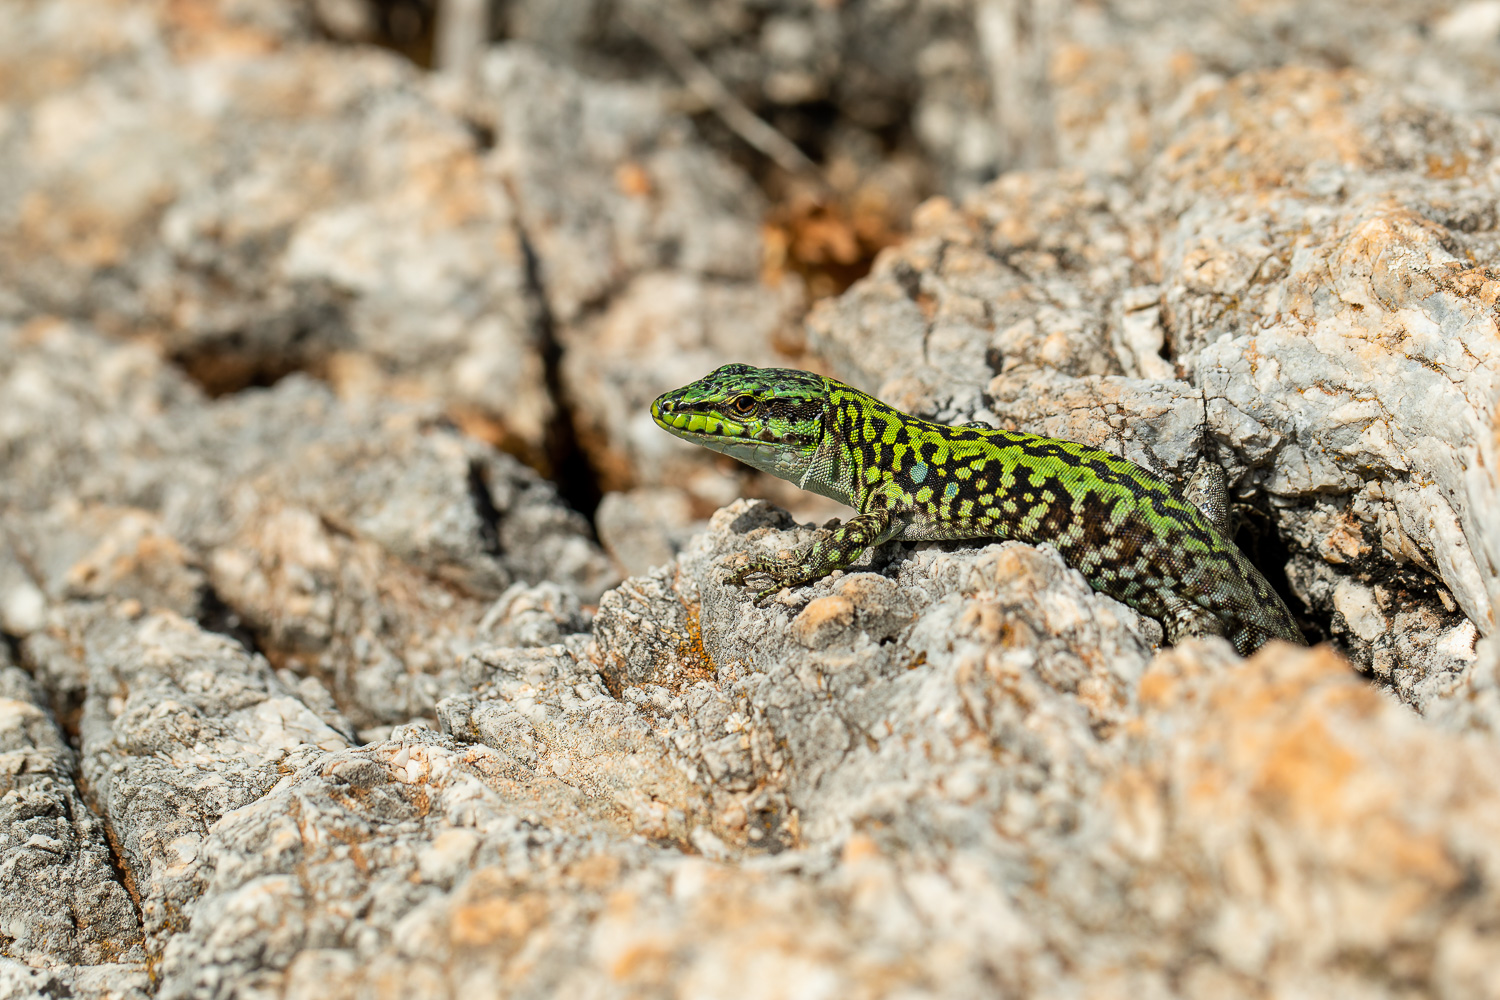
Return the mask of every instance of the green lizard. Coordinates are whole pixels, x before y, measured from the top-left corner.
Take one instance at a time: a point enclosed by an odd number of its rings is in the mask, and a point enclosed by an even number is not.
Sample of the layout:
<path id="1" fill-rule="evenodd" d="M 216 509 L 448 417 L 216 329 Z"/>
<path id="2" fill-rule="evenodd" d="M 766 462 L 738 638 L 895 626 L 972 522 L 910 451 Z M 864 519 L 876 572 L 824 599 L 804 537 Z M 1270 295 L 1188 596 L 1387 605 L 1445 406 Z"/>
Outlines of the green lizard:
<path id="1" fill-rule="evenodd" d="M 1286 605 L 1228 537 L 1222 518 L 1212 519 L 1164 480 L 1128 460 L 1074 442 L 978 426 L 946 426 L 905 414 L 842 382 L 807 372 L 732 364 L 654 400 L 650 414 L 662 429 L 855 508 L 859 513 L 790 560 L 753 560 L 729 578 L 734 585 L 761 574 L 773 582 L 754 596 L 760 602 L 784 587 L 812 582 L 849 565 L 868 549 L 891 539 L 926 540 L 993 538 L 1049 543 L 1099 591 L 1120 600 L 1160 622 L 1170 643 L 1189 635 L 1222 634 L 1244 656 L 1272 638 L 1305 643 Z"/>

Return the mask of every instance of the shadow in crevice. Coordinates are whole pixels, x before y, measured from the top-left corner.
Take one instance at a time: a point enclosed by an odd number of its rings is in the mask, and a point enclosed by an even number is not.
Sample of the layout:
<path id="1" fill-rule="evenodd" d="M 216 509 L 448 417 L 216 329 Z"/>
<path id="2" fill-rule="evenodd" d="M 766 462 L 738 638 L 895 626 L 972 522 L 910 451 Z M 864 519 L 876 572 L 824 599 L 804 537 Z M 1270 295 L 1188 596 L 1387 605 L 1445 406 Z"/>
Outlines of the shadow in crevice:
<path id="1" fill-rule="evenodd" d="M 585 517 L 592 528 L 595 513 L 602 497 L 600 478 L 581 445 L 571 398 L 560 372 L 564 348 L 557 335 L 556 322 L 548 303 L 539 259 L 526 233 L 519 227 L 517 231 L 524 258 L 527 292 L 534 310 L 533 325 L 537 346 L 543 363 L 545 383 L 554 408 L 553 416 L 545 431 L 545 446 L 552 480 L 564 502 Z"/>
<path id="2" fill-rule="evenodd" d="M 194 618 L 198 625 L 206 631 L 226 636 L 234 640 L 248 652 L 264 656 L 265 652 L 261 647 L 258 636 L 251 627 L 232 606 L 228 604 L 210 584 L 204 583 L 199 592 L 198 609 Z"/>
<path id="3" fill-rule="evenodd" d="M 19 666 L 22 661 L 22 652 L 20 638 L 0 630 L 0 655 L 0 666 L 9 665 Z"/>
<path id="4" fill-rule="evenodd" d="M 1233 540 L 1235 544 L 1278 594 L 1291 612 L 1299 628 L 1309 643 L 1314 644 L 1328 640 L 1331 636 L 1329 616 L 1303 603 L 1292 590 L 1286 568 L 1293 554 L 1290 547 L 1277 530 L 1274 519 L 1268 512 L 1253 506 L 1240 506 L 1236 509 L 1241 515 Z"/>
<path id="5" fill-rule="evenodd" d="M 480 539 L 487 554 L 498 557 L 502 554 L 499 533 L 501 516 L 485 479 L 482 464 L 477 461 L 470 461 L 467 482 L 470 501 L 480 522 Z"/>

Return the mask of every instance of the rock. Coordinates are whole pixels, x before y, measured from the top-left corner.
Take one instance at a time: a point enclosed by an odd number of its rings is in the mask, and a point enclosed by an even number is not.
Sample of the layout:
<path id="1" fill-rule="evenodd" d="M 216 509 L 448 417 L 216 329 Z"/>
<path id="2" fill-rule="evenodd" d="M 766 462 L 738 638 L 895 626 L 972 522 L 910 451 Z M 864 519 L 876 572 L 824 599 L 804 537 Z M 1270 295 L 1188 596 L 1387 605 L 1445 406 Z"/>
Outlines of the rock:
<path id="1" fill-rule="evenodd" d="M 606 493 L 594 517 L 602 546 L 629 575 L 644 575 L 654 567 L 667 563 L 681 549 L 695 529 L 701 529 L 704 523 L 693 520 L 690 506 L 683 491 L 663 488 Z"/>
<path id="2" fill-rule="evenodd" d="M 738 495 L 747 477 L 660 432 L 645 411 L 655 396 L 730 361 L 785 363 L 787 355 L 775 348 L 801 317 L 802 287 L 790 278 L 771 288 L 761 283 L 763 197 L 743 171 L 696 140 L 688 118 L 672 110 L 660 86 L 603 84 L 550 64 L 526 46 L 497 47 L 487 59 L 473 113 L 498 133 L 491 161 L 514 197 L 561 355 L 559 377 L 578 439 L 605 491 L 660 487 L 681 488 L 704 515 Z"/>
<path id="3" fill-rule="evenodd" d="M 436 702 L 432 673 L 452 669 L 471 647 L 484 610 L 513 582 L 555 581 L 575 601 L 592 601 L 618 578 L 578 515 L 561 506 L 553 489 L 513 459 L 456 432 L 431 409 L 338 399 L 308 379 L 290 378 L 273 389 L 208 404 L 161 372 L 130 390 L 144 398 L 126 426 L 110 426 L 102 410 L 140 361 L 138 348 L 111 345 L 78 329 L 40 325 L 26 337 L 13 331 L 15 349 L 0 364 L 0 380 L 14 386 L 87 386 L 88 394 L 52 393 L 49 406 L 28 411 L 5 464 L 13 513 L 0 559 L 7 631 L 30 642 L 32 654 L 45 662 L 50 694 L 76 708 L 88 685 L 78 657 L 59 647 L 48 626 L 70 632 L 91 616 L 70 603 L 103 600 L 189 616 L 255 644 L 284 666 L 327 681 L 340 710 L 362 727 L 430 714 Z M 73 416 L 59 418 L 71 397 Z"/>
<path id="4" fill-rule="evenodd" d="M 0 656 L 0 901 L 0 935 L 5 936 L 7 957 L 31 966 L 122 964 L 120 972 L 128 980 L 130 964 L 142 962 L 140 916 L 131 898 L 133 887 L 119 877 L 106 836 L 106 825 L 86 804 L 74 781 L 78 763 L 27 675 Z M 42 991 L 42 979 L 30 988 Z"/>
<path id="5" fill-rule="evenodd" d="M 158 614 L 129 622 L 108 616 L 95 620 L 81 638 L 90 678 L 80 728 L 82 772 L 110 821 L 138 886 L 147 950 L 157 956 L 179 925 L 181 910 L 197 895 L 204 872 L 203 842 L 213 824 L 226 814 L 261 798 L 302 760 L 346 745 L 346 736 L 332 729 L 282 685 L 263 658 L 249 655 L 231 640 L 202 631 L 182 619 Z"/>
<path id="6" fill-rule="evenodd" d="M 0 451 L 8 474 L 0 478 L 0 504 L 38 512 L 70 497 L 82 502 L 111 501 L 133 505 L 142 491 L 141 479 L 150 480 L 153 457 L 171 448 L 172 428 L 158 419 L 164 410 L 194 406 L 202 396 L 180 373 L 143 345 L 106 345 L 94 330 L 49 318 L 37 318 L 21 324 L 0 323 L 0 396 L 13 404 L 0 408 Z M 120 455 L 140 455 L 140 463 L 121 468 Z"/>
<path id="7" fill-rule="evenodd" d="M 1307 584 L 1300 598 L 1319 614 L 1334 614 L 1317 563 L 1364 586 L 1400 577 L 1381 619 L 1381 666 L 1373 668 L 1368 638 L 1350 637 L 1349 651 L 1424 705 L 1476 661 L 1470 638 L 1489 634 L 1496 580 L 1488 570 L 1494 483 L 1464 470 L 1489 467 L 1490 375 L 1484 362 L 1499 346 L 1482 264 L 1491 247 L 1488 225 L 1464 210 L 1489 180 L 1435 175 L 1411 147 L 1414 107 L 1357 78 L 1290 68 L 1208 88 L 1174 125 L 1174 144 L 1142 174 L 1148 200 L 1127 206 L 1114 183 L 1069 174 L 1007 178 L 959 209 L 940 202 L 925 208 L 911 242 L 885 256 L 867 281 L 813 314 L 810 341 L 848 379 L 920 414 L 953 423 L 977 415 L 1025 430 L 1088 441 L 1181 476 L 1201 451 L 1225 465 L 1237 499 L 1256 505 L 1294 547 L 1298 568 L 1270 567 Z M 1479 163 L 1493 141 L 1486 122 L 1432 113 L 1431 162 Z M 1167 329 L 1176 378 L 1122 382 L 1115 375 L 1146 363 L 1124 318 L 1154 308 Z M 1122 252 L 1159 246 L 1161 272 Z M 1460 633 L 1439 588 L 1474 626 Z M 1350 634 L 1335 615 L 1334 636 Z"/>
<path id="8" fill-rule="evenodd" d="M 547 62 L 524 45 L 497 47 L 486 60 L 477 111 L 497 127 L 496 165 L 512 187 L 552 315 L 558 323 L 573 324 L 585 310 L 618 293 L 624 279 L 662 269 L 679 269 L 686 274 L 746 279 L 758 274 L 756 219 L 763 208 L 760 196 L 741 171 L 693 142 L 687 119 L 670 111 L 660 88 L 644 85 L 601 85 Z"/>
<path id="9" fill-rule="evenodd" d="M 534 585 L 515 583 L 497 600 L 480 621 L 477 632 L 492 644 L 509 647 L 532 648 L 556 644 L 568 636 L 588 631 L 590 616 L 585 614 L 575 593 L 551 581 L 544 581 Z"/>
<path id="10" fill-rule="evenodd" d="M 830 360 L 836 375 L 903 408 L 946 421 L 967 420 L 985 405 L 983 383 L 995 375 L 1021 386 L 1040 366 L 1074 376 L 1122 375 L 1127 369 L 1111 348 L 1127 302 L 1135 307 L 1148 272 L 1132 259 L 1125 190 L 1084 180 L 1084 176 L 1015 174 L 1002 179 L 963 209 L 938 198 L 922 208 L 911 240 L 879 258 L 871 276 L 838 299 L 822 302 L 809 318 L 810 346 Z"/>
<path id="11" fill-rule="evenodd" d="M 1484 897 L 1449 903 L 1465 874 L 1495 867 L 1482 746 L 1427 724 L 1368 688 L 1333 653 L 1272 645 L 1244 663 L 1221 640 L 1191 642 L 1152 661 L 1133 612 L 1094 593 L 1051 552 L 1010 542 L 976 548 L 917 545 L 757 610 L 715 580 L 719 566 L 750 547 L 792 541 L 768 507 L 741 503 L 725 511 L 668 574 L 627 584 L 632 598 L 600 608 L 593 649 L 581 635 L 547 647 L 478 649 L 463 666 L 463 686 L 438 709 L 447 735 L 403 728 L 382 745 L 305 754 L 265 796 L 213 823 L 198 848 L 204 876 L 161 960 L 163 996 L 220 995 L 238 981 L 286 995 L 356 991 L 371 983 L 473 983 L 484 995 L 537 996 L 665 987 L 682 981 L 727 991 L 749 962 L 765 970 L 753 992 L 814 977 L 842 996 L 874 974 L 960 996 L 987 982 L 1049 982 L 1080 990 L 1166 988 L 1165 981 L 1325 982 L 1383 995 L 1399 984 L 1469 991 L 1493 956 Z M 629 654 L 620 641 L 676 614 L 696 632 Z M 1404 956 L 1402 971 L 1336 963 L 1351 948 Z M 1304 891 L 1363 913 L 1332 921 L 1315 916 Z M 630 676 L 594 667 L 624 655 L 646 666 Z M 1446 759 L 1455 773 L 1434 783 L 1420 761 Z M 1393 884 L 1411 905 L 1372 907 Z M 150 622 L 131 627 L 139 637 L 168 634 Z"/>
<path id="12" fill-rule="evenodd" d="M 924 0 L 888 5 L 857 3 L 829 7 L 789 0 L 766 3 L 728 2 L 709 9 L 690 2 L 607 4 L 586 0 L 564 3 L 524 0 L 506 8 L 507 37 L 524 39 L 547 50 L 553 58 L 607 76 L 655 73 L 676 84 L 681 81 L 657 59 L 641 60 L 642 22 L 679 40 L 728 89 L 803 144 L 828 147 L 831 161 L 867 142 L 878 147 L 881 136 L 897 130 L 937 168 L 946 187 L 966 191 L 994 175 L 1004 156 L 994 133 L 984 39 L 976 33 L 973 14 L 961 6 Z M 814 109 L 833 108 L 838 127 L 830 130 Z"/>
<path id="13" fill-rule="evenodd" d="M 181 45 L 166 4 L 136 4 L 129 30 L 107 40 L 88 26 L 89 19 L 109 19 L 108 7 L 72 0 L 41 16 L 42 5 L 28 3 L 16 36 L 30 42 L 6 60 L 15 78 L 46 77 L 49 65 L 75 67 L 46 89 L 19 88 L 17 111 L 0 134 L 10 175 L 0 195 L 0 284 L 14 288 L 31 308 L 91 322 L 113 333 L 149 336 L 215 391 L 232 390 L 300 368 L 324 370 L 357 394 L 392 381 L 499 422 L 490 433 L 537 457 L 553 415 L 520 239 L 506 188 L 488 174 L 473 134 L 464 122 L 442 110 L 411 66 L 381 50 L 282 43 L 312 26 L 254 30 L 225 23 L 245 16 L 239 4 L 208 11 L 191 44 Z M 308 19 L 305 5 L 276 3 L 264 7 Z M 102 51 L 108 53 L 109 72 L 88 72 Z"/>
<path id="14" fill-rule="evenodd" d="M 914 235 L 798 332 L 802 283 L 762 284 L 786 249 L 780 190 L 652 60 L 624 5 L 516 3 L 472 87 L 358 44 L 370 6 L 26 0 L 0 57 L 0 531 L 0 993 L 28 997 L 680 996 L 1494 996 L 1500 792 L 1492 773 L 1500 702 L 1494 412 L 1493 135 L 1489 6 L 1298 10 L 927 3 L 668 7 L 671 30 L 735 92 L 784 126 L 826 114 L 829 184 L 926 143 L 951 194 L 922 206 Z M 1331 643 L 1307 650 L 1272 642 L 1247 661 L 1217 638 L 1162 649 L 1158 625 L 1092 590 L 1049 546 L 997 541 L 884 545 L 837 574 L 756 603 L 727 577 L 747 558 L 792 552 L 818 536 L 817 517 L 740 495 L 773 489 L 659 432 L 643 414 L 646 400 L 727 360 L 818 366 L 922 415 L 1065 434 L 1183 477 L 1203 458 L 1223 465 L 1247 525 L 1237 537 Z M 594 527 L 563 502 L 611 487 Z M 578 479 L 577 446 L 601 475 Z"/>
<path id="15" fill-rule="evenodd" d="M 145 968 L 139 965 L 110 964 L 87 966 L 66 966 L 48 969 L 37 968 L 0 956 L 0 987 L 6 996 L 22 1000 L 52 1000 L 60 995 L 102 1000 L 143 1000 L 150 996 L 150 978 Z"/>

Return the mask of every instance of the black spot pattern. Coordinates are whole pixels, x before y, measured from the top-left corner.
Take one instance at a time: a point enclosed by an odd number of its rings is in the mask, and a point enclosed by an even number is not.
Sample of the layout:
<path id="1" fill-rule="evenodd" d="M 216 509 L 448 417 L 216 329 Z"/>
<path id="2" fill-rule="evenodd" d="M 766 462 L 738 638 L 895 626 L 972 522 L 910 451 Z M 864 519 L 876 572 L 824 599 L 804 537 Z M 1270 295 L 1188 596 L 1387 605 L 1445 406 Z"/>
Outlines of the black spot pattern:
<path id="1" fill-rule="evenodd" d="M 1161 621 L 1170 639 L 1207 632 L 1225 635 L 1245 654 L 1272 638 L 1304 641 L 1284 603 L 1243 554 L 1170 484 L 1137 465 L 1113 455 L 1070 442 L 1007 431 L 938 425 L 900 412 L 830 379 L 831 437 L 846 447 L 847 485 L 861 510 L 878 494 L 887 497 L 900 528 L 896 537 L 915 539 L 1005 538 L 1054 544 L 1068 564 L 1079 569 L 1094 587 Z"/>
<path id="2" fill-rule="evenodd" d="M 667 431 L 727 451 L 734 441 L 750 441 L 763 450 L 747 459 L 817 492 L 849 503 L 861 512 L 790 561 L 753 561 L 733 578 L 764 574 L 775 585 L 756 594 L 761 600 L 782 587 L 808 582 L 852 563 L 867 548 L 891 538 L 924 539 L 998 538 L 1050 543 L 1099 590 L 1161 621 L 1170 642 L 1194 634 L 1225 634 L 1243 655 L 1272 638 L 1303 642 L 1289 610 L 1258 571 L 1206 516 L 1167 482 L 1129 461 L 1073 442 L 975 426 L 948 427 L 910 416 L 842 383 L 803 371 L 727 365 L 694 383 L 659 398 L 652 413 Z M 747 394 L 757 401 L 756 419 L 719 429 L 725 402 Z M 690 418 L 698 430 L 682 426 Z"/>

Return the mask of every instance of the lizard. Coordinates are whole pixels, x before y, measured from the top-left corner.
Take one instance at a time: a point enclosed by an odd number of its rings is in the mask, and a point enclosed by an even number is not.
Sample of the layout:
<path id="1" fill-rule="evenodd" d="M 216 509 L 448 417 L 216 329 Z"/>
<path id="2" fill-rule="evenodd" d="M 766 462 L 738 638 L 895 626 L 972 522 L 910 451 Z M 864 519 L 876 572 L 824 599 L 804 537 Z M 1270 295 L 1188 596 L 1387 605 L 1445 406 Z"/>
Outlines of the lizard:
<path id="1" fill-rule="evenodd" d="M 1122 457 L 1072 441 L 970 424 L 952 427 L 905 413 L 841 381 L 806 371 L 730 364 L 654 400 L 649 411 L 656 424 L 673 435 L 719 452 L 857 510 L 855 515 L 789 559 L 752 559 L 726 580 L 737 587 L 758 574 L 772 582 L 753 596 L 759 605 L 784 588 L 807 584 L 854 563 L 865 551 L 891 540 L 950 540 L 990 538 L 1050 544 L 1097 590 L 1159 621 L 1170 644 L 1192 635 L 1223 635 L 1245 656 L 1273 638 L 1306 645 L 1285 602 L 1230 539 L 1224 503 L 1208 514 L 1165 479 Z"/>

